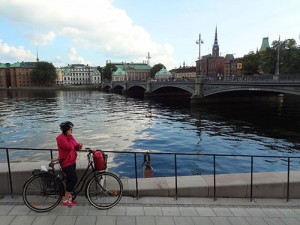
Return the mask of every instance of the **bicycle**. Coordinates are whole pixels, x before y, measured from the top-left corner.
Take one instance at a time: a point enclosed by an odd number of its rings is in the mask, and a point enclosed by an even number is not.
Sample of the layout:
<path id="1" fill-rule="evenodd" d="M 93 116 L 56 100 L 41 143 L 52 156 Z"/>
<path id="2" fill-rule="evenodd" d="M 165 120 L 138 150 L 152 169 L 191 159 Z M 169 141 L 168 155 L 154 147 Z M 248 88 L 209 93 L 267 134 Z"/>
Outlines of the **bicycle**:
<path id="1" fill-rule="evenodd" d="M 60 163 L 58 160 L 52 160 L 49 165 L 50 171 L 33 170 L 30 178 L 24 183 L 22 196 L 25 205 L 36 212 L 46 212 L 51 210 L 60 204 L 65 192 L 65 186 L 66 176 L 62 170 L 55 171 L 55 165 Z M 76 198 L 77 193 L 81 192 L 84 188 L 86 197 L 91 205 L 98 209 L 102 210 L 111 208 L 117 204 L 118 204 L 122 197 L 123 193 L 123 185 L 119 177 L 113 173 L 105 171 L 96 171 L 92 155 L 95 150 L 87 149 L 82 151 L 88 152 L 87 156 L 88 164 L 86 169 L 75 187 L 75 191 L 72 195 L 72 201 Z M 105 158 L 107 160 L 107 154 Z"/>

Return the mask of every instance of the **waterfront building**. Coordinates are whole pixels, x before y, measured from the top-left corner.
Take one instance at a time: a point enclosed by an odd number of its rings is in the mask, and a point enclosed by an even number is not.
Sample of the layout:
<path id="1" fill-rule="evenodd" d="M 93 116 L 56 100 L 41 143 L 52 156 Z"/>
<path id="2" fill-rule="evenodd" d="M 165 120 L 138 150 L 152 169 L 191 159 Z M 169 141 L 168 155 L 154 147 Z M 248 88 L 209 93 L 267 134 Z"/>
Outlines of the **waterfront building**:
<path id="1" fill-rule="evenodd" d="M 171 78 L 172 78 L 172 74 L 163 67 L 162 69 L 155 74 L 155 79 L 158 80 L 167 80 Z"/>
<path id="2" fill-rule="evenodd" d="M 242 75 L 242 63 L 240 58 L 234 58 L 233 54 L 228 54 L 225 56 L 224 63 L 224 76 L 241 75 Z"/>
<path id="3" fill-rule="evenodd" d="M 11 83 L 10 80 L 10 64 L 8 63 L 0 63 L 0 89 L 1 87 L 3 88 L 7 88 L 11 86 L 10 83 Z"/>
<path id="4" fill-rule="evenodd" d="M 56 73 L 57 77 L 56 81 L 56 85 L 63 85 L 63 70 L 60 68 L 56 68 Z"/>
<path id="5" fill-rule="evenodd" d="M 115 81 L 125 81 L 126 76 L 127 76 L 126 72 L 119 67 L 120 68 L 116 68 L 118 69 L 112 73 L 112 80 Z"/>
<path id="6" fill-rule="evenodd" d="M 7 88 L 13 88 L 26 87 L 39 86 L 32 81 L 31 73 L 36 67 L 36 62 L 17 62 L 12 64 L 8 63 L 5 64 L 1 64 L 0 69 L 0 87 Z"/>
<path id="7" fill-rule="evenodd" d="M 215 34 L 214 43 L 212 49 L 212 54 L 210 54 L 202 56 L 202 58 L 197 60 L 196 62 L 197 74 L 206 75 L 213 75 L 215 76 L 224 74 L 224 64 L 225 58 L 219 55 L 219 48 L 217 30 L 217 26 L 215 30 Z M 199 68 L 201 68 L 201 71 L 199 71 Z M 199 65 L 200 62 L 200 67 Z"/>
<path id="8" fill-rule="evenodd" d="M 83 85 L 100 84 L 101 82 L 101 75 L 100 71 L 98 71 L 97 67 L 92 67 L 88 65 L 80 64 L 72 64 L 65 67 L 57 68 L 57 73 L 61 73 L 61 80 L 59 80 L 60 78 L 58 78 L 56 83 L 58 84 L 67 85 Z"/>
<path id="9" fill-rule="evenodd" d="M 117 70 L 112 73 L 112 81 L 146 81 L 150 76 L 150 74 L 151 66 L 147 65 L 149 64 L 145 62 L 141 63 L 132 63 L 134 62 L 128 63 L 124 62 L 118 63 L 114 63 L 108 62 L 111 64 L 115 65 L 117 69 Z"/>
<path id="10" fill-rule="evenodd" d="M 170 70 L 170 74 L 171 73 L 173 78 L 176 79 L 192 79 L 196 78 L 196 67 L 194 66 L 185 66 L 185 63 L 184 63 L 182 68 L 181 66 L 178 68 Z"/>
<path id="11" fill-rule="evenodd" d="M 226 54 L 226 57 L 220 56 L 220 48 L 218 43 L 218 39 L 217 26 L 215 30 L 215 35 L 214 42 L 212 48 L 212 53 L 207 55 L 202 56 L 202 58 L 197 60 L 196 63 L 196 73 L 199 74 L 209 76 L 217 76 L 221 77 L 225 76 L 242 75 L 242 66 L 241 59 L 236 59 L 234 58 L 234 54 Z"/>

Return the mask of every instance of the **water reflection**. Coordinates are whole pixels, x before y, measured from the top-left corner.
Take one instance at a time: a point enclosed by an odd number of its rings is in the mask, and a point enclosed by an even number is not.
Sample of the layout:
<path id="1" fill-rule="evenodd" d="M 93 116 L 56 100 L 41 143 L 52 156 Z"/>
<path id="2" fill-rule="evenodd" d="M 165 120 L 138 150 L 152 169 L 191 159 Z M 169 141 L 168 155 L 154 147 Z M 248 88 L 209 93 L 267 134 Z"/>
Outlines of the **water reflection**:
<path id="1" fill-rule="evenodd" d="M 24 147 L 57 149 L 55 139 L 60 131 L 58 126 L 61 121 L 70 120 L 75 124 L 74 134 L 77 140 L 84 143 L 86 147 L 99 148 L 106 150 L 126 151 L 179 152 L 229 154 L 292 155 L 297 155 L 300 149 L 298 130 L 300 126 L 300 98 L 286 97 L 281 101 L 260 101 L 206 104 L 202 105 L 192 105 L 183 101 L 170 102 L 145 100 L 126 97 L 119 95 L 95 91 L 81 90 L 64 91 L 60 90 L 1 90 L 0 95 L 0 145 L 4 147 Z M 212 173 L 213 157 L 205 156 L 180 156 L 178 163 L 180 175 L 193 174 L 207 174 Z M 218 166 L 217 171 L 222 173 L 241 172 L 249 172 L 249 159 L 237 157 L 217 158 Z M 123 176 L 133 177 L 133 156 L 125 154 L 115 154 L 110 157 L 110 168 Z M 151 157 L 156 176 L 174 175 L 174 157 L 169 155 L 154 155 Z M 255 159 L 257 171 L 283 170 L 287 163 L 282 159 Z M 26 160 L 38 161 L 42 159 L 45 153 L 41 152 L 33 154 L 29 154 L 14 152 L 13 155 L 17 157 L 15 161 Z M 143 164 L 142 154 L 138 159 L 139 165 Z M 84 153 L 79 159 L 86 161 Z M 2 153 L 0 160 L 4 161 L 5 157 Z M 139 166 L 139 177 L 143 168 Z M 293 170 L 297 168 L 293 163 Z"/>

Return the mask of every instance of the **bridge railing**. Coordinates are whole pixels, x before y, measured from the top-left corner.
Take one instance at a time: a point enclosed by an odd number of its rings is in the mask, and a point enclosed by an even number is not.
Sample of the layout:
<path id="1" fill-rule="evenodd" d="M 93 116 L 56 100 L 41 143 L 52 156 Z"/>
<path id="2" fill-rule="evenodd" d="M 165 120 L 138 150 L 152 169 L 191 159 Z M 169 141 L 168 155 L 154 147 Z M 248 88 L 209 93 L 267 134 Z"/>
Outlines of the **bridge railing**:
<path id="1" fill-rule="evenodd" d="M 221 75 L 213 76 L 202 76 L 203 81 L 207 83 L 212 82 L 269 82 L 267 81 L 274 82 L 300 82 L 300 74 L 294 74 L 292 75 L 281 75 L 277 76 L 273 75 L 237 75 L 225 76 Z"/>
<path id="2" fill-rule="evenodd" d="M 180 153 L 158 152 L 152 152 L 148 154 L 155 155 L 166 155 L 171 156 L 174 160 L 170 164 L 174 166 L 175 197 L 177 198 L 178 194 L 178 163 L 179 157 L 184 156 L 200 156 L 211 157 L 212 161 L 213 177 L 213 195 L 214 201 L 216 198 L 216 190 L 217 186 L 216 182 L 217 174 L 216 169 L 218 165 L 216 159 L 227 157 L 233 157 L 235 158 L 240 157 L 244 159 L 248 159 L 250 163 L 249 173 L 250 187 L 250 199 L 252 202 L 253 196 L 253 176 L 255 167 L 254 160 L 260 158 L 282 159 L 287 163 L 286 174 L 286 185 L 287 183 L 286 192 L 286 198 L 288 202 L 290 195 L 290 182 L 291 160 L 294 159 L 300 159 L 300 156 L 287 156 L 283 155 L 279 156 L 271 155 L 248 155 L 226 154 L 212 154 L 190 153 Z M 49 162 L 53 157 L 53 152 L 58 151 L 55 149 L 43 149 L 21 148 L 6 148 L 0 147 L 0 152 L 2 156 L 5 155 L 6 157 L 6 165 L 7 163 L 9 182 L 11 195 L 13 196 L 13 188 L 11 166 L 11 156 L 10 152 L 21 151 L 44 151 L 49 153 Z M 131 155 L 133 158 L 132 162 L 134 169 L 134 174 L 136 190 L 136 196 L 139 196 L 138 169 L 138 165 L 142 165 L 137 159 L 139 154 L 143 159 L 145 152 L 114 151 L 103 151 L 109 154 L 122 154 Z M 5 151 L 5 154 L 2 152 Z"/>
<path id="3" fill-rule="evenodd" d="M 273 75 L 232 75 L 228 76 L 220 75 L 203 75 L 201 76 L 204 83 L 219 82 L 243 82 L 247 83 L 248 82 L 253 82 L 257 83 L 262 82 L 270 82 L 274 83 L 287 82 L 292 82 L 292 83 L 296 82 L 300 83 L 300 74 L 284 74 L 286 75 L 281 75 L 277 76 Z M 152 82 L 152 83 L 159 82 L 163 83 L 167 82 L 178 83 L 194 83 L 196 80 L 196 78 L 161 78 L 157 79 L 149 79 L 148 81 L 144 80 L 131 80 L 126 82 L 132 83 L 141 84 L 141 83 Z M 113 81 L 114 85 L 120 84 L 124 84 L 125 82 L 126 81 Z M 105 85 L 109 85 L 112 83 L 110 82 L 106 82 L 102 84 Z"/>

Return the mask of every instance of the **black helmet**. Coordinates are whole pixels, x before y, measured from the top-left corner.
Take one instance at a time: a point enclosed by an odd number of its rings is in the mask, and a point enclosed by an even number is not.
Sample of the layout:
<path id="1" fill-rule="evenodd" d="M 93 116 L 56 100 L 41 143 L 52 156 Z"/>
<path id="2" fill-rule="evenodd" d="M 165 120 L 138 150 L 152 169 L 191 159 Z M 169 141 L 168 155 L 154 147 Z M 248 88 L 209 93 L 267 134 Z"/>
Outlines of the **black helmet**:
<path id="1" fill-rule="evenodd" d="M 74 124 L 72 122 L 68 121 L 65 121 L 63 122 L 59 125 L 61 130 L 62 130 L 63 133 L 66 133 L 69 129 L 74 127 Z"/>

